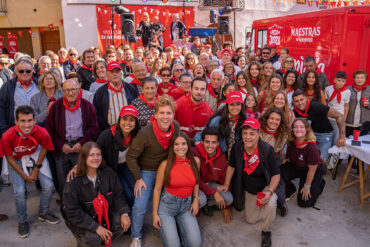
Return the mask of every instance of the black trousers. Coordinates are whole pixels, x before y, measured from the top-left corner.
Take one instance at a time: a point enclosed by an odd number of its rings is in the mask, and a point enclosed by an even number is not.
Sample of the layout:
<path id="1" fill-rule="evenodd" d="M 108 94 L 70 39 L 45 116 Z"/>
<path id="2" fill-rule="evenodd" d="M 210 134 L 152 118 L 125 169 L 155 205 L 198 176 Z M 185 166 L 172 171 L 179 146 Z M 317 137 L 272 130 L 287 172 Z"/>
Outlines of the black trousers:
<path id="1" fill-rule="evenodd" d="M 325 181 L 323 179 L 324 165 L 318 165 L 311 185 L 310 191 L 311 197 L 306 201 L 303 200 L 301 190 L 306 182 L 307 172 L 297 170 L 291 163 L 286 163 L 280 167 L 281 176 L 285 184 L 285 193 L 287 198 L 296 192 L 296 188 L 292 181 L 294 179 L 299 178 L 299 186 L 297 198 L 297 202 L 300 207 L 313 207 L 315 204 L 325 185 Z"/>
<path id="2" fill-rule="evenodd" d="M 58 187 L 58 192 L 62 200 L 63 200 L 63 191 L 66 181 L 67 176 L 70 170 L 77 164 L 78 154 L 79 153 L 73 153 L 67 154 L 61 153 L 59 157 L 56 161 L 56 167 L 58 184 L 57 189 Z"/>

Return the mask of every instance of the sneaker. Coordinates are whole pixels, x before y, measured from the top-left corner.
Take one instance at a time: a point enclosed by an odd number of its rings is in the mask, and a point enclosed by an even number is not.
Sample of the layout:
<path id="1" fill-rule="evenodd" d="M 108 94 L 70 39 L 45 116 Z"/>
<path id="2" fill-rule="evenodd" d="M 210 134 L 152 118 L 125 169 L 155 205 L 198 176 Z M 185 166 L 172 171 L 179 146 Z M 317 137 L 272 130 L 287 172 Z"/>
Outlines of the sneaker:
<path id="1" fill-rule="evenodd" d="M 4 221 L 8 220 L 8 216 L 4 214 L 0 214 L 0 222 L 3 221 Z"/>
<path id="2" fill-rule="evenodd" d="M 46 221 L 47 222 L 51 224 L 58 224 L 60 221 L 60 219 L 56 216 L 48 212 L 44 215 L 39 215 L 39 220 L 42 222 Z"/>
<path id="3" fill-rule="evenodd" d="M 286 197 L 285 201 L 289 201 L 291 199 L 295 196 L 297 195 L 297 191 L 294 192 L 287 197 Z"/>
<path id="4" fill-rule="evenodd" d="M 213 211 L 212 207 L 211 207 L 207 205 L 205 205 L 202 209 L 203 213 L 207 216 L 213 216 Z"/>
<path id="5" fill-rule="evenodd" d="M 29 226 L 28 222 L 23 222 L 25 223 L 19 223 L 18 226 L 18 233 L 21 238 L 25 238 L 29 236 L 30 231 L 29 230 Z"/>
<path id="6" fill-rule="evenodd" d="M 271 245 L 271 232 L 266 232 L 262 231 L 262 239 L 261 246 L 264 247 L 270 247 Z"/>
<path id="7" fill-rule="evenodd" d="M 141 247 L 141 239 L 139 238 L 133 238 L 131 243 L 130 247 Z"/>
<path id="8" fill-rule="evenodd" d="M 281 217 L 285 217 L 288 213 L 288 208 L 287 203 L 284 203 L 283 207 L 281 207 L 279 208 Z"/>

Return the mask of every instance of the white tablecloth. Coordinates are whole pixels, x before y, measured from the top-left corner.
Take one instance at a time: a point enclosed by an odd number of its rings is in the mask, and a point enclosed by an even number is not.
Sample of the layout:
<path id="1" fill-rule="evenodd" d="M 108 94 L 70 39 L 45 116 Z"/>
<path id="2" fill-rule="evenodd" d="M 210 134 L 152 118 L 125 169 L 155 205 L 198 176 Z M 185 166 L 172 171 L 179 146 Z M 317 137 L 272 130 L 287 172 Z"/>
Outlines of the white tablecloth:
<path id="1" fill-rule="evenodd" d="M 346 138 L 346 143 L 344 146 L 340 147 L 334 146 L 329 149 L 328 152 L 333 154 L 338 153 L 346 153 L 350 155 L 354 156 L 360 159 L 364 162 L 368 164 L 370 164 L 370 144 L 366 144 L 362 142 L 361 141 L 361 146 L 352 146 L 351 143 L 353 139 L 354 138 Z M 365 135 L 367 136 L 363 136 L 359 137 L 359 141 L 366 140 L 366 141 L 370 141 L 370 135 Z"/>

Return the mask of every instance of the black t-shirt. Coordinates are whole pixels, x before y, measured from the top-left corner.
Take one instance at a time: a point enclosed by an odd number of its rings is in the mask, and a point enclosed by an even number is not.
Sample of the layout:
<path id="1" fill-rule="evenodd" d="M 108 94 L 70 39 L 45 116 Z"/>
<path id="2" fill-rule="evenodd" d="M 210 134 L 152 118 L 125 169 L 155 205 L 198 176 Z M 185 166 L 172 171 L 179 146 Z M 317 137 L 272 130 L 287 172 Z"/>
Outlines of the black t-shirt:
<path id="1" fill-rule="evenodd" d="M 327 133 L 332 132 L 333 129 L 328 118 L 328 112 L 330 108 L 331 107 L 327 106 L 315 101 L 310 101 L 310 103 L 309 108 L 307 113 L 308 115 L 308 119 L 314 132 L 321 133 Z M 300 115 L 294 110 L 295 117 L 303 117 Z"/>
<path id="2" fill-rule="evenodd" d="M 294 143 L 290 145 L 288 145 L 287 152 L 286 156 L 297 170 L 304 171 L 304 172 L 308 171 L 308 165 L 318 165 L 322 164 L 322 161 L 320 157 L 320 151 L 316 144 L 314 143 L 309 143 L 303 148 L 297 148 L 295 144 Z"/>
<path id="3" fill-rule="evenodd" d="M 266 180 L 266 178 L 263 171 L 263 167 L 259 164 L 256 169 L 249 175 L 245 172 L 243 172 L 242 179 L 243 186 L 244 190 L 251 194 L 252 194 L 256 195 L 257 193 L 262 191 L 268 184 Z"/>

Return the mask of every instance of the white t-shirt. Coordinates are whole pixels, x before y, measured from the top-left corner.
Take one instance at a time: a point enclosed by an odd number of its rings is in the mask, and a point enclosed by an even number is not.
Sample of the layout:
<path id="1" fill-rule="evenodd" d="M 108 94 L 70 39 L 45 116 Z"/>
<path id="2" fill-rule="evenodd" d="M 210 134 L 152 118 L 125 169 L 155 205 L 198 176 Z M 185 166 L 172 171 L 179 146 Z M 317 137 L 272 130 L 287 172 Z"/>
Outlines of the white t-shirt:
<path id="1" fill-rule="evenodd" d="M 329 102 L 328 102 L 328 106 L 333 109 L 341 113 L 342 114 L 344 114 L 344 107 L 346 103 L 349 103 L 351 93 L 349 89 L 347 89 L 342 92 L 341 93 L 342 97 L 340 103 L 338 103 L 337 96 Z M 325 96 L 327 100 L 328 101 L 329 101 L 330 98 L 334 91 L 334 86 L 332 85 L 325 88 Z"/>

